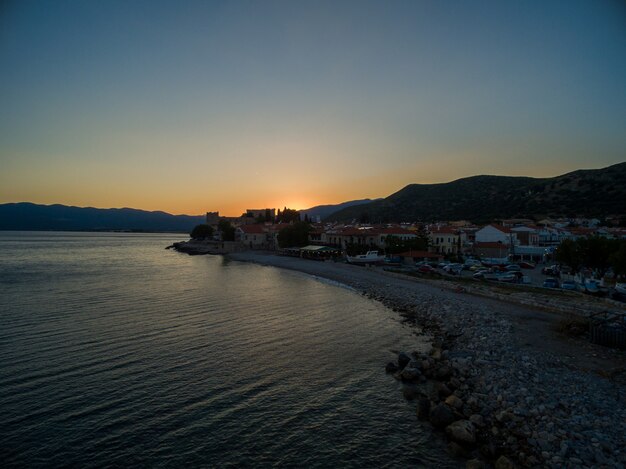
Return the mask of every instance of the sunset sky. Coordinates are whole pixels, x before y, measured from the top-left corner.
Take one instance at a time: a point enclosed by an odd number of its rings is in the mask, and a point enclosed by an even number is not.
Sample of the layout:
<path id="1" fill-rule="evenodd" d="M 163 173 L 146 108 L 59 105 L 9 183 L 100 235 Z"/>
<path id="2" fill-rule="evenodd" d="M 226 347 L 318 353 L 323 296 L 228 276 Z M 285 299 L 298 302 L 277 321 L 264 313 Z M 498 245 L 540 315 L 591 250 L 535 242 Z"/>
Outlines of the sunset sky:
<path id="1" fill-rule="evenodd" d="M 22 1 L 0 3 L 0 203 L 24 201 L 103 207 L 127 207 L 193 214 L 216 210 L 225 215 L 239 215 L 246 207 L 303 207 L 367 197 L 384 197 L 410 183 L 444 182 L 477 174 L 552 176 L 580 168 L 599 168 L 626 160 L 626 3 L 617 0 L 559 1 L 278 1 Z"/>

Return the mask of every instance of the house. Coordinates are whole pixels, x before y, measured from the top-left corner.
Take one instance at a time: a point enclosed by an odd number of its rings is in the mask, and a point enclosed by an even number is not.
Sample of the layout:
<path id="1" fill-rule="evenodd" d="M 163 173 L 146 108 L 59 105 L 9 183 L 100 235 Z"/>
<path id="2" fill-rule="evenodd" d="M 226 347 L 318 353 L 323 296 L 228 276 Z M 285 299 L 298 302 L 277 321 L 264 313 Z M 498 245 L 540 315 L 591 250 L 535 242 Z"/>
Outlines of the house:
<path id="1" fill-rule="evenodd" d="M 454 228 L 448 227 L 443 227 L 439 228 L 431 228 L 428 233 L 430 247 L 433 252 L 444 254 L 450 254 L 455 255 L 460 253 L 463 241 L 462 240 L 462 233 Z"/>
<path id="2" fill-rule="evenodd" d="M 252 249 L 269 249 L 268 231 L 264 224 L 250 224 L 248 225 L 243 225 L 236 228 L 235 233 L 236 240 L 242 243 L 246 247 Z"/>
<path id="3" fill-rule="evenodd" d="M 510 231 L 515 234 L 517 240 L 519 245 L 530 246 L 534 246 L 538 245 L 539 238 L 538 234 L 538 230 L 536 227 L 528 226 L 517 226 L 511 228 Z"/>
<path id="4" fill-rule="evenodd" d="M 476 232 L 475 237 L 476 243 L 499 243 L 511 246 L 518 244 L 516 233 L 512 232 L 510 228 L 499 225 L 487 225 Z"/>
<path id="5" fill-rule="evenodd" d="M 383 228 L 378 228 L 373 230 L 373 232 L 376 236 L 375 243 L 374 243 L 378 248 L 383 249 L 387 247 L 386 241 L 388 237 L 392 236 L 397 239 L 403 241 L 407 241 L 415 239 L 419 236 L 415 231 L 409 230 L 405 228 L 399 227 L 385 227 Z"/>

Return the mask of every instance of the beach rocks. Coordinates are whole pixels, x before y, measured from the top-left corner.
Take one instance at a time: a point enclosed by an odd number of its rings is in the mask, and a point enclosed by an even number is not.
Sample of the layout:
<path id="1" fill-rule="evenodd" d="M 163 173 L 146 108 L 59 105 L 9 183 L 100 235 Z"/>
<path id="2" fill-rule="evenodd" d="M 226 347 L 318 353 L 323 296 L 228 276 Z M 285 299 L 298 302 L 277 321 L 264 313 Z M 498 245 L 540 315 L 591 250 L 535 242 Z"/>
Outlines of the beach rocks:
<path id="1" fill-rule="evenodd" d="M 463 406 L 463 402 L 461 399 L 454 395 L 449 395 L 445 400 L 445 404 L 446 404 L 458 410 L 461 410 Z"/>
<path id="2" fill-rule="evenodd" d="M 418 368 L 414 368 L 410 366 L 406 366 L 401 372 L 400 375 L 403 380 L 408 381 L 413 381 L 418 380 L 420 379 L 422 374 Z"/>
<path id="3" fill-rule="evenodd" d="M 474 444 L 476 441 L 476 434 L 475 429 L 473 425 L 470 421 L 466 420 L 459 420 L 452 423 L 446 427 L 446 433 L 449 438 L 458 443 L 463 444 Z"/>
<path id="4" fill-rule="evenodd" d="M 495 464 L 495 468 L 498 469 L 515 469 L 515 465 L 505 456 L 503 455 L 498 458 Z"/>
<path id="5" fill-rule="evenodd" d="M 399 370 L 398 366 L 394 363 L 393 362 L 389 362 L 385 367 L 386 374 L 387 373 L 394 373 L 398 371 Z"/>
<path id="6" fill-rule="evenodd" d="M 430 409 L 429 420 L 434 427 L 442 429 L 453 423 L 456 419 L 455 413 L 453 411 L 450 407 L 444 404 L 438 404 Z"/>
<path id="7" fill-rule="evenodd" d="M 423 420 L 428 420 L 430 415 L 431 403 L 429 399 L 425 397 L 421 397 L 418 401 L 417 408 L 417 415 L 418 419 Z"/>
<path id="8" fill-rule="evenodd" d="M 498 302 L 450 291 L 445 285 L 413 280 L 407 276 L 375 269 L 361 269 L 346 265 L 321 263 L 273 256 L 266 263 L 285 266 L 344 283 L 396 310 L 405 322 L 424 335 L 409 347 L 421 348 L 419 354 L 404 352 L 393 377 L 401 380 L 400 372 L 414 359 L 422 375 L 418 380 L 401 382 L 402 388 L 408 384 L 417 386 L 428 398 L 415 398 L 416 414 L 421 419 L 435 420 L 441 430 L 457 420 L 469 420 L 475 428 L 476 446 L 488 467 L 493 467 L 502 455 L 499 465 L 514 463 L 519 467 L 565 467 L 569 468 L 596 467 L 626 468 L 626 451 L 624 445 L 626 414 L 625 374 L 626 352 L 599 347 L 576 338 L 556 339 L 550 328 L 555 316 L 524 306 L 512 306 L 510 302 L 538 304 L 536 293 L 525 289 L 501 291 L 500 286 L 471 288 L 474 293 L 509 302 Z M 568 314 L 583 314 L 608 308 L 602 299 L 576 297 L 561 309 Z M 543 301 L 541 306 L 553 310 L 563 302 L 562 295 L 549 294 L 550 303 Z M 451 407 L 442 401 L 453 395 L 463 402 L 462 408 Z M 603 370 L 613 363 L 621 372 L 600 374 L 589 370 Z M 426 336 L 433 345 L 432 351 L 422 342 Z M 393 360 L 401 358 L 395 352 Z"/>
<path id="9" fill-rule="evenodd" d="M 411 356 L 405 352 L 400 352 L 398 355 L 398 366 L 401 370 L 402 369 L 412 360 Z"/>

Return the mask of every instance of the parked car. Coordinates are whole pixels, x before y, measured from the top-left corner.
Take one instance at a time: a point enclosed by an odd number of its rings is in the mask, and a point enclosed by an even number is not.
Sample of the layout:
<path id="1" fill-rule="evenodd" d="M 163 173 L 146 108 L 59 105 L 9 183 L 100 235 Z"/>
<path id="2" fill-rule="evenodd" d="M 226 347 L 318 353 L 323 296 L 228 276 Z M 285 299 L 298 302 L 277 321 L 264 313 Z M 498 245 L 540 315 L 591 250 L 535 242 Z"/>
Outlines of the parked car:
<path id="1" fill-rule="evenodd" d="M 545 280 L 544 279 L 543 286 L 545 288 L 559 288 L 559 283 L 557 279 L 553 278 L 549 278 Z"/>
<path id="2" fill-rule="evenodd" d="M 485 269 L 485 267 L 481 264 L 477 265 L 473 265 L 469 267 L 469 270 L 475 272 Z"/>
<path id="3" fill-rule="evenodd" d="M 525 261 L 522 261 L 518 262 L 518 264 L 521 268 L 528 269 L 533 269 L 535 268 L 535 264 L 531 262 Z"/>
<path id="4" fill-rule="evenodd" d="M 570 280 L 566 280 L 561 283 L 561 289 L 573 291 L 577 291 L 578 289 L 576 282 Z"/>
<path id="5" fill-rule="evenodd" d="M 505 267 L 506 270 L 510 272 L 518 272 L 522 269 L 521 268 L 519 265 L 515 264 L 510 264 Z"/>
<path id="6" fill-rule="evenodd" d="M 420 265 L 417 269 L 418 272 L 423 273 L 428 273 L 426 274 L 434 273 L 435 271 L 435 269 L 429 265 L 427 264 L 423 264 L 425 265 Z"/>
<path id="7" fill-rule="evenodd" d="M 452 263 L 454 264 L 449 264 L 443 267 L 443 270 L 448 273 L 454 275 L 459 275 L 461 272 L 463 267 L 462 265 L 457 263 Z"/>
<path id="8" fill-rule="evenodd" d="M 559 274 L 559 268 L 557 265 L 553 265 L 549 267 L 544 267 L 542 270 L 542 274 L 547 275 L 558 276 Z"/>

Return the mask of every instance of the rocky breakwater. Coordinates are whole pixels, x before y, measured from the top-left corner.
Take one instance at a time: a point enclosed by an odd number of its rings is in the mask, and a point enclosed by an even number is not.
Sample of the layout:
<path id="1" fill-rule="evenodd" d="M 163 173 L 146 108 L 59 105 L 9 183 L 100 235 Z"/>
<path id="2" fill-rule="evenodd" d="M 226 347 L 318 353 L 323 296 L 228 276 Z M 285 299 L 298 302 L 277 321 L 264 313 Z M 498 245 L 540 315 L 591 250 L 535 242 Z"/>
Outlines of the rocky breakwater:
<path id="1" fill-rule="evenodd" d="M 464 352 L 454 352 L 451 347 L 458 337 L 449 336 L 443 339 L 436 339 L 430 354 L 399 352 L 396 362 L 386 364 L 386 371 L 402 382 L 405 398 L 416 402 L 417 419 L 430 424 L 448 440 L 448 449 L 455 456 L 466 459 L 467 468 L 493 467 L 500 469 L 519 467 L 598 467 L 623 468 L 626 460 L 624 441 L 626 417 L 622 396 L 602 395 L 606 390 L 596 384 L 593 377 L 582 383 L 560 376 L 547 376 L 548 370 L 536 370 L 537 361 L 528 356 L 522 356 L 517 360 L 492 354 L 471 354 Z M 488 366 L 494 371 L 486 372 L 484 366 Z"/>
<path id="2" fill-rule="evenodd" d="M 220 254 L 225 254 L 237 252 L 242 249 L 241 243 L 225 241 L 222 242 L 218 241 L 196 240 L 192 239 L 192 240 L 174 243 L 165 249 L 173 249 L 177 251 L 191 255 Z"/>

